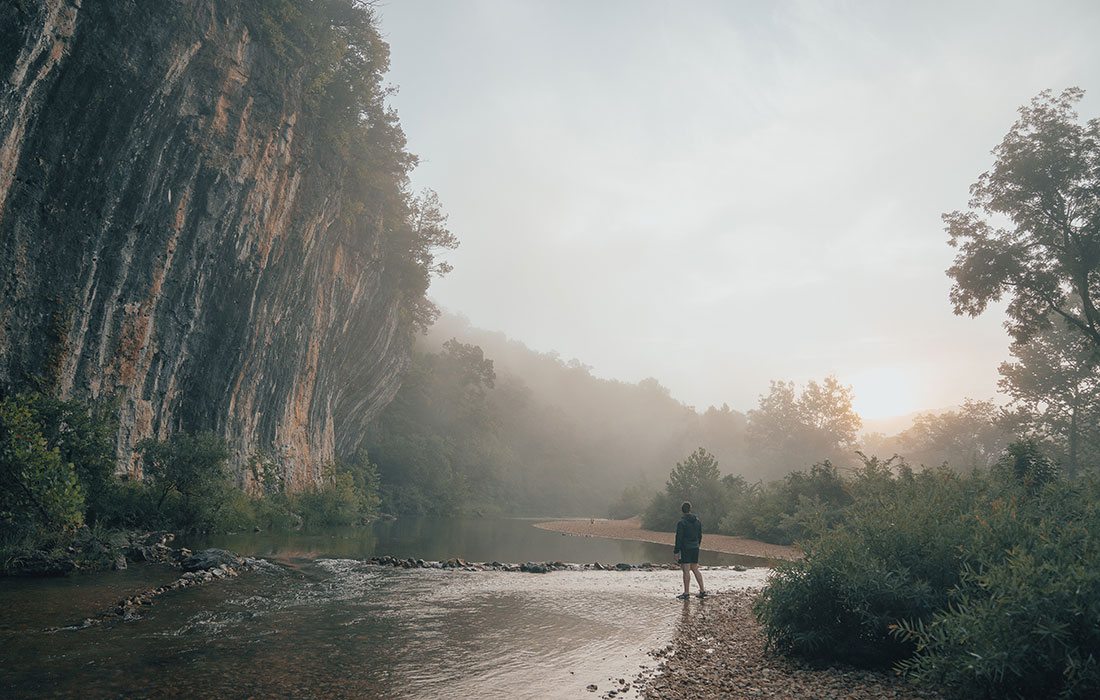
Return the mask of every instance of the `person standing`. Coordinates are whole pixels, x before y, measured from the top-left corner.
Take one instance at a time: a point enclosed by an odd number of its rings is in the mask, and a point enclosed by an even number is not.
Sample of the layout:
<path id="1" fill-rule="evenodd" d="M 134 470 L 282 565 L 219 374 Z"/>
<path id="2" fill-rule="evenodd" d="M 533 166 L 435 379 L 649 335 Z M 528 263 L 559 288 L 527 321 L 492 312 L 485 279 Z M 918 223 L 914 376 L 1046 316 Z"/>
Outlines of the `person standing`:
<path id="1" fill-rule="evenodd" d="M 698 597 L 702 598 L 707 595 L 698 563 L 702 536 L 702 522 L 691 510 L 691 502 L 684 501 L 681 507 L 682 516 L 677 524 L 674 551 L 682 570 L 684 591 L 676 598 L 687 599 L 690 595 L 690 585 L 691 575 L 694 574 L 699 590 Z"/>

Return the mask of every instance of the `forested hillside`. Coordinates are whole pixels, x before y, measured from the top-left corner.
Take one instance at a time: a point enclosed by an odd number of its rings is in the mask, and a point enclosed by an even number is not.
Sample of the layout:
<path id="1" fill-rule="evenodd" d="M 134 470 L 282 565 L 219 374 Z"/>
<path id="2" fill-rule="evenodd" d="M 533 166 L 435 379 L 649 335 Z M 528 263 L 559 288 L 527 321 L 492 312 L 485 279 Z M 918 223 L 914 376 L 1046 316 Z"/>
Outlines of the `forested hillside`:
<path id="1" fill-rule="evenodd" d="M 597 378 L 582 363 L 535 351 L 499 333 L 480 330 L 453 316 L 444 316 L 418 344 L 412 367 L 395 400 L 368 431 L 368 452 L 382 475 L 385 506 L 398 511 L 433 512 L 472 509 L 540 514 L 602 514 L 626 486 L 637 487 L 639 499 L 661 485 L 671 463 L 698 444 L 707 444 L 732 468 L 744 461 L 745 415 L 726 406 L 699 412 L 671 397 L 669 390 L 653 379 L 632 383 Z"/>

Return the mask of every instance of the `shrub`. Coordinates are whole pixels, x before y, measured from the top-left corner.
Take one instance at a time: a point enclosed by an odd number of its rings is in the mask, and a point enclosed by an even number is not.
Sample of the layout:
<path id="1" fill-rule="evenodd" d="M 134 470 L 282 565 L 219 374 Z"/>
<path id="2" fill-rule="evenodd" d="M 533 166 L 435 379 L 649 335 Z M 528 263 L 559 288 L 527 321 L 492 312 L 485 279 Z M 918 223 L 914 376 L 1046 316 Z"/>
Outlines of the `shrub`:
<path id="1" fill-rule="evenodd" d="M 844 510 L 853 500 L 837 470 L 829 461 L 814 465 L 809 471 L 798 471 L 788 474 L 783 480 L 742 490 L 740 496 L 732 496 L 726 507 L 726 514 L 719 523 L 719 532 L 750 537 L 777 544 L 789 544 L 831 528 L 842 519 Z"/>
<path id="2" fill-rule="evenodd" d="M 306 527 L 340 526 L 354 524 L 361 521 L 360 497 L 355 488 L 351 474 L 343 473 L 334 476 L 329 482 L 318 488 L 309 489 L 297 494 L 295 500 Z"/>
<path id="3" fill-rule="evenodd" d="M 653 496 L 642 514 L 642 524 L 646 529 L 661 531 L 674 531 L 677 523 L 681 516 L 680 508 L 682 501 L 676 497 L 671 495 L 666 491 L 660 491 Z"/>
<path id="4" fill-rule="evenodd" d="M 961 697 L 1048 697 L 1081 698 L 1096 697 L 1100 690 L 1100 585 L 1100 517 L 1096 484 L 1050 485 L 1033 498 L 1027 495 L 1028 481 L 1022 479 L 1025 497 L 1001 501 L 977 521 L 975 538 L 969 546 L 971 560 L 962 567 L 959 586 L 951 592 L 951 602 L 928 619 L 899 620 L 896 637 L 914 645 L 916 654 L 898 665 L 902 671 L 921 681 L 948 687 Z"/>
<path id="5" fill-rule="evenodd" d="M 30 394 L 25 397 L 26 404 L 33 414 L 49 447 L 57 449 L 62 460 L 72 464 L 85 499 L 86 519 L 93 524 L 113 496 L 113 490 L 117 484 L 114 475 L 116 467 L 115 441 L 118 429 L 117 415 L 112 404 L 108 402 L 86 402 L 79 400 L 63 400 L 44 394 Z"/>
<path id="6" fill-rule="evenodd" d="M 902 619 L 926 619 L 946 604 L 948 591 L 958 580 L 963 556 L 959 545 L 968 539 L 967 530 L 975 524 L 968 514 L 975 496 L 974 484 L 963 484 L 961 478 L 945 469 L 895 481 L 893 489 L 877 498 L 857 501 L 847 510 L 845 523 L 805 543 L 805 559 L 779 566 L 755 609 L 765 628 L 769 645 L 777 650 L 814 658 L 836 658 L 866 665 L 884 664 L 909 656 L 914 644 L 891 635 L 891 625 Z"/>
<path id="7" fill-rule="evenodd" d="M 217 524 L 219 512 L 227 500 L 232 488 L 226 468 L 229 453 L 224 441 L 213 433 L 207 432 L 194 435 L 178 431 L 165 441 L 146 439 L 136 445 L 141 457 L 145 481 L 155 496 L 154 519 L 165 524 L 187 530 L 209 530 Z"/>
<path id="8" fill-rule="evenodd" d="M 25 538 L 51 533 L 70 532 L 83 524 L 84 498 L 73 465 L 63 460 L 58 449 L 49 447 L 31 406 L 33 401 L 27 396 L 18 396 L 0 401 L 0 533 L 6 543 L 11 544 Z"/>
<path id="9" fill-rule="evenodd" d="M 902 467 L 895 476 L 879 462 L 848 483 L 855 500 L 838 526 L 806 541 L 806 559 L 779 566 L 755 608 L 771 648 L 808 657 L 871 664 L 895 662 L 899 671 L 961 697 L 1096 697 L 1100 692 L 1100 516 L 1100 485 L 1095 481 L 1059 482 L 1054 466 L 1033 443 L 1015 443 L 991 473 L 958 476 L 945 468 L 916 474 Z"/>

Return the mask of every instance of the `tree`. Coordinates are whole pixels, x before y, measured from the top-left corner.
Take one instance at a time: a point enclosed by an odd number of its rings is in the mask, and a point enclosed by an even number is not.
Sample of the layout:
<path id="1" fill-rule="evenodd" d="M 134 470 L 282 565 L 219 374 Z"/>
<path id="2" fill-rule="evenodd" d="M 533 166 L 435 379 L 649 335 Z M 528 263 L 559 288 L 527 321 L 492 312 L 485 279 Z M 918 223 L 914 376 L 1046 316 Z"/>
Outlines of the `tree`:
<path id="1" fill-rule="evenodd" d="M 996 472 L 1011 483 L 1022 487 L 1030 493 L 1035 493 L 1048 483 L 1058 478 L 1058 468 L 1054 461 L 1044 454 L 1039 445 L 1033 440 L 1026 440 L 1010 444 L 995 465 Z"/>
<path id="2" fill-rule="evenodd" d="M 1020 117 L 994 152 L 994 169 L 981 175 L 972 188 L 968 212 L 954 211 L 943 216 L 951 245 L 960 250 L 947 274 L 955 280 L 949 295 L 956 314 L 979 315 L 992 303 L 1008 295 L 1006 328 L 1020 344 L 1050 325 L 1052 316 L 1061 318 L 1100 351 L 1100 131 L 1100 120 L 1092 119 L 1082 126 L 1073 108 L 1085 91 L 1071 87 L 1057 96 L 1046 90 L 1019 110 Z"/>
<path id="3" fill-rule="evenodd" d="M 494 472 L 501 461 L 495 454 L 499 447 L 499 428 L 488 396 L 496 381 L 492 359 L 487 359 L 479 346 L 450 339 L 437 354 L 418 352 L 398 394 L 370 429 L 367 440 L 372 460 L 377 466 L 384 485 L 382 491 L 385 508 L 396 512 L 451 513 L 463 507 L 472 494 L 492 500 L 491 487 L 496 480 Z"/>
<path id="4" fill-rule="evenodd" d="M 899 435 L 899 442 L 905 456 L 911 462 L 931 466 L 948 465 L 957 471 L 970 471 L 977 468 L 988 468 L 997 460 L 1009 442 L 1011 431 L 1005 423 L 1000 409 L 991 401 L 977 401 L 967 398 L 960 410 L 934 414 L 924 414 L 917 416 L 912 426 Z"/>
<path id="5" fill-rule="evenodd" d="M 1045 328 L 1039 331 L 1026 342 L 1012 343 L 1011 352 L 1016 361 L 1001 363 L 999 370 L 1001 377 L 997 385 L 1013 399 L 1013 405 L 1021 411 L 1025 421 L 1038 434 L 1053 438 L 1064 451 L 1063 462 L 1069 477 L 1075 476 L 1081 463 L 1082 453 L 1094 457 L 1100 455 L 1100 357 L 1087 337 L 1057 317 Z"/>
<path id="6" fill-rule="evenodd" d="M 44 533 L 49 534 L 74 530 L 83 523 L 84 500 L 73 465 L 63 460 L 57 448 L 49 448 L 31 406 L 34 400 L 27 396 L 18 396 L 0 401 L 0 536 L 9 542 L 24 536 Z"/>
<path id="7" fill-rule="evenodd" d="M 811 380 L 799 394 L 793 382 L 773 381 L 768 394 L 761 396 L 758 408 L 748 411 L 747 444 L 750 457 L 761 474 L 775 476 L 825 460 L 840 464 L 852 462 L 857 434 L 862 422 L 852 406 L 852 390 L 830 375 L 821 384 Z"/>
<path id="8" fill-rule="evenodd" d="M 115 447 L 118 425 L 117 411 L 108 401 L 86 402 L 74 399 L 63 400 L 44 394 L 32 394 L 22 398 L 33 414 L 50 449 L 57 448 L 62 461 L 73 465 L 84 497 L 87 521 L 94 523 L 108 505 L 115 485 L 114 474 L 117 465 Z"/>
<path id="9" fill-rule="evenodd" d="M 698 447 L 688 458 L 681 462 L 677 462 L 675 467 L 672 471 L 666 484 L 666 488 L 669 494 L 684 501 L 700 501 L 715 490 L 721 476 L 716 458 L 703 447 Z"/>
<path id="10" fill-rule="evenodd" d="M 643 515 L 643 525 L 649 529 L 669 530 L 675 527 L 676 520 L 680 517 L 680 507 L 683 501 L 691 502 L 696 513 L 713 518 L 713 525 L 717 526 L 723 511 L 723 491 L 718 463 L 714 456 L 703 447 L 699 447 L 683 461 L 677 462 L 670 474 L 664 490 L 653 497 Z"/>
<path id="11" fill-rule="evenodd" d="M 226 466 L 229 456 L 228 448 L 220 437 L 208 431 L 194 435 L 183 432 L 177 432 L 164 442 L 150 438 L 140 441 L 136 447 L 141 457 L 144 478 L 156 492 L 155 508 L 162 517 L 187 529 L 203 529 L 213 525 L 230 492 L 230 486 Z M 171 514 L 166 512 L 169 496 L 178 499 Z"/>

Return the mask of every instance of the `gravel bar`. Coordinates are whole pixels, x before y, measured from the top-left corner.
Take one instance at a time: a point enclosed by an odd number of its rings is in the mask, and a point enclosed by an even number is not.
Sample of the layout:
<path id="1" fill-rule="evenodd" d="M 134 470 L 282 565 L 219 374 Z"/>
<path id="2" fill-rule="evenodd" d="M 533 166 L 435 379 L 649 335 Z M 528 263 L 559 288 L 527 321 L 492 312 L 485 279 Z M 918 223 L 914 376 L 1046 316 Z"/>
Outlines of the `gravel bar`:
<path id="1" fill-rule="evenodd" d="M 916 687 L 888 671 L 872 671 L 839 665 L 824 667 L 766 652 L 764 634 L 751 609 L 758 591 L 733 591 L 684 602 L 681 620 L 673 643 L 650 654 L 661 661 L 654 671 L 644 672 L 625 687 L 602 689 L 601 698 L 614 698 L 635 693 L 651 700 L 715 698 L 778 698 L 938 700 L 940 695 Z"/>
<path id="2" fill-rule="evenodd" d="M 566 519 L 535 523 L 537 528 L 579 536 L 632 540 L 674 546 L 675 533 L 647 530 L 642 528 L 639 517 L 620 520 L 602 519 Z M 794 560 L 802 557 L 801 551 L 796 547 L 766 543 L 755 540 L 705 532 L 701 549 L 707 551 L 755 557 L 774 560 Z"/>

